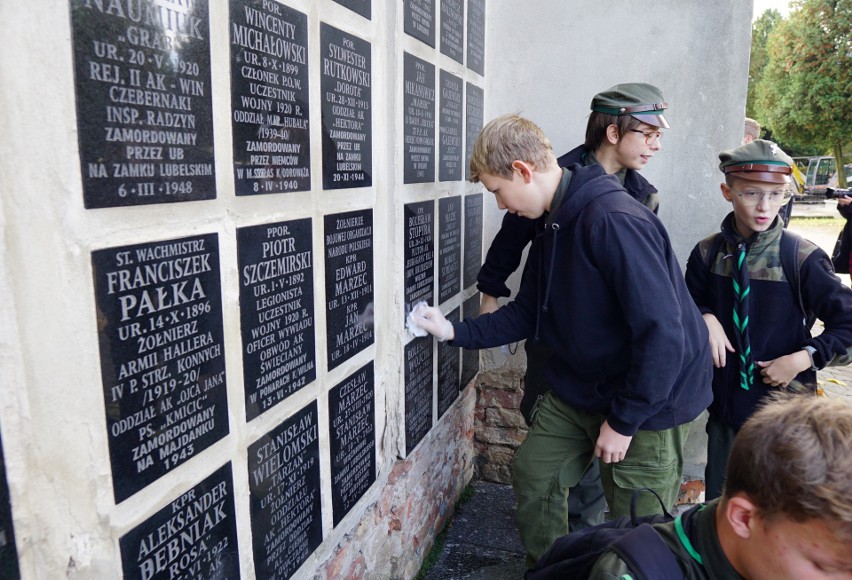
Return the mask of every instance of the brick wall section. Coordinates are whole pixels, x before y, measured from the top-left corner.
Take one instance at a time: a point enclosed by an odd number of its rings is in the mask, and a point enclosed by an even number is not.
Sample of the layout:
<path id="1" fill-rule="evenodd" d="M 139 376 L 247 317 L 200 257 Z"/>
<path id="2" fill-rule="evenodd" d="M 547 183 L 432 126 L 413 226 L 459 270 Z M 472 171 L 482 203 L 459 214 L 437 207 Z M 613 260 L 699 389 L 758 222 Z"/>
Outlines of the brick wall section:
<path id="1" fill-rule="evenodd" d="M 475 426 L 474 443 L 476 452 L 475 465 L 475 477 L 482 480 L 511 485 L 511 461 L 514 453 L 527 434 L 527 425 L 518 409 L 523 395 L 523 378 L 522 371 L 504 368 L 480 373 L 476 380 L 476 393 Z M 704 485 L 703 480 L 688 480 L 682 484 L 677 504 L 693 504 L 703 499 Z"/>
<path id="2" fill-rule="evenodd" d="M 473 475 L 473 421 L 476 392 L 472 387 L 468 387 L 411 455 L 394 462 L 381 490 L 371 496 L 377 498 L 364 512 L 355 528 L 341 540 L 326 561 L 318 566 L 315 578 L 339 580 L 403 578 L 413 578 L 419 570 L 423 559 L 432 547 L 435 537 L 443 528 L 461 493 Z"/>

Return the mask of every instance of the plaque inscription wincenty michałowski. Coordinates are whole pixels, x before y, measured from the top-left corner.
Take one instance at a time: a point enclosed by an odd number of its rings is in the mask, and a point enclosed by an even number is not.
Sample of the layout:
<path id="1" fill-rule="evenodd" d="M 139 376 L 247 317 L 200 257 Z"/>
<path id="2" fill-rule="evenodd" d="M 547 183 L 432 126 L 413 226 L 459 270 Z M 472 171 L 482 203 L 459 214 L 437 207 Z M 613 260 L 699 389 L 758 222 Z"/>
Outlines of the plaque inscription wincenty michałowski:
<path id="1" fill-rule="evenodd" d="M 311 185 L 310 160 L 307 16 L 273 0 L 230 0 L 231 94 L 235 189 L 237 196 L 310 190 Z"/>

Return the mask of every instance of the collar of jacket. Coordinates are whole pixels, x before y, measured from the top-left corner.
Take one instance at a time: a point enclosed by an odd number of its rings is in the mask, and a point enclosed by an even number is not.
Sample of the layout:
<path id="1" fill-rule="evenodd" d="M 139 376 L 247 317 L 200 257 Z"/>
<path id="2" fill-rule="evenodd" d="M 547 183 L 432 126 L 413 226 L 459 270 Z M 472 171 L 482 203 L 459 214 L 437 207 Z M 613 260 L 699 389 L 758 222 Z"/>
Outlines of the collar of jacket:
<path id="1" fill-rule="evenodd" d="M 760 253 L 768 247 L 779 242 L 783 229 L 783 222 L 777 215 L 769 229 L 763 232 L 755 232 L 749 239 L 745 239 L 735 228 L 734 213 L 732 212 L 724 218 L 721 226 L 721 230 L 723 237 L 731 246 L 735 247 L 741 242 L 746 241 L 749 253 Z"/>

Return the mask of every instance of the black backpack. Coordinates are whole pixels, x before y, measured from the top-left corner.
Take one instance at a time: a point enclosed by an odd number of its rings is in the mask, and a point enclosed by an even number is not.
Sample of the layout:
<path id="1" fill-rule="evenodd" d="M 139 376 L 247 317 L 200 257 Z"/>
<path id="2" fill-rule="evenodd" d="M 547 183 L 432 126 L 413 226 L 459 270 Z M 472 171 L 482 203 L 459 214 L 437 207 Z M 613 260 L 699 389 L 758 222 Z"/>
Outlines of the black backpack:
<path id="1" fill-rule="evenodd" d="M 802 297 L 799 255 L 800 236 L 793 231 L 783 229 L 780 241 L 780 258 L 783 272 L 791 287 L 795 299 L 802 313 L 804 326 L 809 333 L 816 320 L 815 312 L 806 309 Z M 712 265 L 724 242 L 723 236 L 717 232 L 711 242 L 705 260 L 705 266 L 709 272 L 712 268 Z"/>
<path id="2" fill-rule="evenodd" d="M 597 560 L 604 551 L 612 550 L 627 564 L 637 580 L 682 580 L 684 574 L 677 558 L 656 530 L 652 524 L 669 522 L 673 520 L 659 496 L 649 488 L 635 490 L 631 499 L 630 516 L 626 516 L 572 533 L 557 539 L 531 570 L 526 571 L 525 580 L 567 580 L 588 578 Z M 646 491 L 655 494 L 663 509 L 663 514 L 637 517 L 635 512 L 637 495 Z"/>

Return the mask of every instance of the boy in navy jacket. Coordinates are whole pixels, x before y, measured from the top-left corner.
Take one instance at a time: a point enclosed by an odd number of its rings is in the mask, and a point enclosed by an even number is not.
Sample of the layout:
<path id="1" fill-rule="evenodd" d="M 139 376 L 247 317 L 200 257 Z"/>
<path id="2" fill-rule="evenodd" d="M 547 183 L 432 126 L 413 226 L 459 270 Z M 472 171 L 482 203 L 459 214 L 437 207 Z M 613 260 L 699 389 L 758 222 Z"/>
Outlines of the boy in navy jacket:
<path id="1" fill-rule="evenodd" d="M 621 83 L 593 96 L 584 143 L 556 159 L 560 167 L 569 167 L 576 163 L 583 165 L 600 165 L 607 173 L 615 175 L 629 194 L 657 214 L 658 204 L 657 189 L 638 173 L 661 148 L 661 129 L 670 127 L 662 114 L 667 105 L 660 90 L 655 86 L 644 83 Z M 477 288 L 483 293 L 480 314 L 494 312 L 499 307 L 497 299 L 511 294 L 506 282 L 510 275 L 519 267 L 524 249 L 543 227 L 544 217 L 532 220 L 506 212 L 500 229 L 492 242 L 478 276 Z M 580 482 L 570 490 L 568 501 L 569 531 L 576 531 L 602 522 L 606 505 L 597 460 L 593 460 Z M 531 425 L 534 405 L 550 389 L 542 375 L 544 366 L 552 350 L 539 342 L 527 340 L 524 345 L 527 364 L 520 410 L 527 424 Z M 618 114 L 623 109 L 629 114 Z"/>
<path id="2" fill-rule="evenodd" d="M 655 215 L 626 193 L 616 177 L 609 175 L 598 165 L 559 168 L 549 141 L 534 123 L 514 115 L 506 115 L 489 122 L 478 137 L 471 156 L 471 181 L 479 181 L 494 194 L 500 208 L 534 220 L 548 213 L 544 228 L 534 241 L 517 298 L 494 313 L 450 324 L 438 308 L 421 305 L 413 312 L 414 321 L 438 338 L 466 348 L 489 348 L 535 336 L 554 351 L 545 367 L 545 376 L 552 389 L 542 400 L 529 433 L 513 460 L 513 484 L 518 504 L 518 526 L 531 565 L 567 528 L 566 497 L 595 456 L 601 460 L 602 483 L 612 515 L 627 515 L 634 488 L 652 487 L 672 506 L 679 488 L 683 469 L 683 447 L 691 423 L 710 402 L 710 356 L 706 327 L 688 293 L 667 233 Z M 639 513 L 655 513 L 660 507 L 655 498 L 639 501 Z"/>
<path id="3" fill-rule="evenodd" d="M 796 260 L 799 271 L 800 298 L 805 310 L 825 322 L 825 331 L 817 337 L 811 337 L 795 292 L 783 268 L 781 245 L 783 222 L 778 218 L 779 210 L 793 197 L 790 182 L 793 161 L 773 142 L 759 139 L 720 154 L 720 168 L 726 176 L 720 188 L 724 197 L 734 209 L 722 222 L 721 232 L 698 242 L 687 263 L 686 283 L 708 327 L 714 366 L 713 390 L 714 397 L 707 426 L 708 438 L 708 461 L 705 474 L 707 500 L 721 495 L 725 465 L 735 434 L 769 392 L 784 389 L 816 395 L 816 370 L 825 366 L 836 356 L 844 356 L 852 343 L 852 291 L 835 276 L 828 256 L 812 242 L 801 239 Z M 722 235 L 722 243 L 713 243 L 718 235 Z"/>

